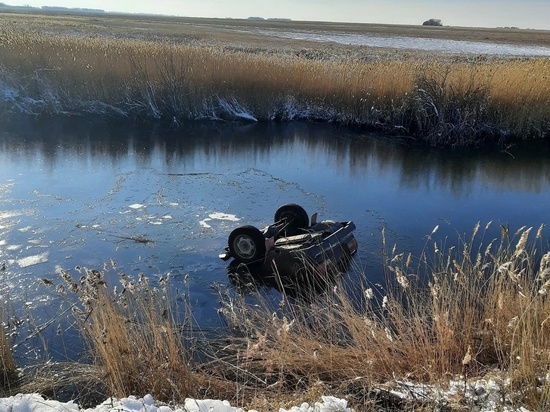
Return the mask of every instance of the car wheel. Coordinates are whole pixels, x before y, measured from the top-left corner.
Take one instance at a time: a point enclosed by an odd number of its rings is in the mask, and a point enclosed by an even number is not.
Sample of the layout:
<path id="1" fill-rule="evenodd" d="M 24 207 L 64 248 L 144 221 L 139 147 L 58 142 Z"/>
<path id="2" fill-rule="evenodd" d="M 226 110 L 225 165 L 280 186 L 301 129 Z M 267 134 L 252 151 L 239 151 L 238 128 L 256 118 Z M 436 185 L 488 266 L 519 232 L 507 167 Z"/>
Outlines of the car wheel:
<path id="1" fill-rule="evenodd" d="M 296 233 L 300 229 L 304 229 L 309 227 L 309 217 L 305 209 L 300 206 L 296 204 L 287 204 L 282 206 L 275 212 L 274 221 L 278 222 L 284 219 L 287 221 L 288 225 L 285 231 L 285 236 L 291 236 Z"/>
<path id="2" fill-rule="evenodd" d="M 228 243 L 230 254 L 236 260 L 243 263 L 248 263 L 256 261 L 264 257 L 266 252 L 265 239 L 260 230 L 253 226 L 244 226 L 233 230 L 229 236 Z"/>

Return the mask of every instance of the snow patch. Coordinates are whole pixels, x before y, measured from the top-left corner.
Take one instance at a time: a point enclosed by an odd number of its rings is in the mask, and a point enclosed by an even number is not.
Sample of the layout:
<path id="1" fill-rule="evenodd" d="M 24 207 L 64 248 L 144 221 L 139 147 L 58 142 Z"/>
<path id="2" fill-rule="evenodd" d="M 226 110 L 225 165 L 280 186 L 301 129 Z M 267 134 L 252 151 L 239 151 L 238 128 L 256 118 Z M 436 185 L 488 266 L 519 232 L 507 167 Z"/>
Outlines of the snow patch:
<path id="1" fill-rule="evenodd" d="M 184 412 L 244 412 L 242 408 L 232 407 L 228 401 L 205 399 L 207 400 L 186 399 L 184 406 L 167 406 L 155 401 L 151 395 L 139 398 L 132 396 L 120 399 L 109 399 L 94 408 L 82 409 L 72 401 L 63 403 L 58 401 L 47 400 L 38 394 L 20 394 L 7 398 L 0 398 L 0 411 L 64 412 Z M 353 410 L 347 407 L 347 401 L 330 396 L 323 396 L 321 402 L 316 402 L 313 406 L 305 403 L 300 406 L 295 406 L 288 410 L 280 409 L 280 412 L 353 412 Z"/>
<path id="2" fill-rule="evenodd" d="M 0 212 L 0 219 L 2 220 L 20 216 L 22 215 L 22 212 L 18 211 L 3 211 L 5 212 Z"/>
<path id="3" fill-rule="evenodd" d="M 251 121 L 253 122 L 257 122 L 257 119 L 249 112 L 234 98 L 230 99 L 226 99 L 220 98 L 219 101 L 219 105 L 222 110 L 222 113 L 234 118 L 238 119 Z"/>
<path id="4" fill-rule="evenodd" d="M 316 402 L 313 407 L 307 403 L 304 403 L 300 406 L 295 406 L 288 410 L 280 408 L 280 412 L 351 412 L 354 410 L 347 407 L 347 401 L 342 399 L 337 398 L 332 396 L 322 396 L 322 402 Z"/>

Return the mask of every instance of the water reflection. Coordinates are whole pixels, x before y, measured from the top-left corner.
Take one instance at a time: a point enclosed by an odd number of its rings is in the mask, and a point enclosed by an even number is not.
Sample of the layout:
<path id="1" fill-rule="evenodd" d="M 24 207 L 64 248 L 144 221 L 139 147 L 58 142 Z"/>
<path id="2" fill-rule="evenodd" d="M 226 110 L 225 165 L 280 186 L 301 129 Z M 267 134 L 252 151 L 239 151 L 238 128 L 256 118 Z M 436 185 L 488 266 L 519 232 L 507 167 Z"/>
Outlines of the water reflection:
<path id="1" fill-rule="evenodd" d="M 385 227 L 390 240 L 406 250 L 424 247 L 424 239 L 436 224 L 444 226 L 437 236 L 470 232 L 477 221 L 510 224 L 512 228 L 549 224 L 550 185 L 549 146 L 543 142 L 519 144 L 503 152 L 497 149 L 443 150 L 395 142 L 336 126 L 301 122 L 285 124 L 265 123 L 251 124 L 192 122 L 176 129 L 81 118 L 56 120 L 12 121 L 1 126 L 0 135 L 0 261 L 6 268 L 0 272 L 0 294 L 9 298 L 13 319 L 31 319 L 39 325 L 49 325 L 52 319 L 59 319 L 65 310 L 43 280 L 57 282 L 56 268 L 99 267 L 113 257 L 121 271 L 132 274 L 144 273 L 158 279 L 169 272 L 179 288 L 185 280 L 193 300 L 195 316 L 203 325 L 219 325 L 216 293 L 209 288 L 215 283 L 228 283 L 226 265 L 216 257 L 227 241 L 227 234 L 237 225 L 253 224 L 260 227 L 270 222 L 278 205 L 291 202 L 301 204 L 309 213 L 320 212 L 321 218 L 355 221 L 359 250 L 352 266 L 356 272 L 365 273 L 370 283 L 381 282 L 380 228 Z M 212 218 L 222 213 L 234 215 L 239 221 Z M 149 243 L 132 242 L 136 236 L 153 240 Z M 52 342 L 57 340 L 55 330 L 48 330 Z"/>
<path id="2" fill-rule="evenodd" d="M 327 168 L 336 174 L 347 174 L 351 179 L 373 173 L 379 175 L 394 175 L 400 188 L 430 191 L 448 188 L 455 196 L 462 196 L 470 190 L 472 181 L 482 182 L 493 190 L 512 190 L 539 193 L 548 190 L 550 178 L 549 145 L 544 142 L 534 142 L 519 144 L 504 151 L 481 149 L 444 150 L 399 143 L 325 125 L 298 123 L 277 125 L 268 123 L 245 125 L 203 122 L 193 122 L 178 130 L 115 123 L 95 122 L 91 120 L 68 121 L 19 123 L 0 133 L 0 154 L 5 165 L 14 161 L 45 165 L 45 171 L 55 169 L 56 164 L 76 161 L 87 169 L 109 165 L 133 164 L 137 167 L 157 167 L 168 174 L 172 168 L 205 169 L 223 167 L 228 170 L 247 165 L 277 167 L 277 162 L 287 159 L 295 159 L 310 166 Z"/>

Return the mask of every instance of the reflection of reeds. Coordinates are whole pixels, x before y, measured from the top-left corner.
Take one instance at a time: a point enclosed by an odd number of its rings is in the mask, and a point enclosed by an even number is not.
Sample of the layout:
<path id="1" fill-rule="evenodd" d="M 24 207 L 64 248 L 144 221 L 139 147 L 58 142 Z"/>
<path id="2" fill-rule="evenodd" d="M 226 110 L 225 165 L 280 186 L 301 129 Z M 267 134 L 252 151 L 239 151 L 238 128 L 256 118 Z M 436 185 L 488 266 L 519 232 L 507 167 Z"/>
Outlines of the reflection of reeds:
<path id="1" fill-rule="evenodd" d="M 471 144 L 483 139 L 495 140 L 510 135 L 523 138 L 548 136 L 549 125 L 550 79 L 545 75 L 549 70 L 547 59 L 503 59 L 491 61 L 445 60 L 436 57 L 426 60 L 371 59 L 366 61 L 345 56 L 340 59 L 322 52 L 307 54 L 176 43 L 151 39 L 105 38 L 58 34 L 38 34 L 15 25 L 2 32 L 0 82 L 13 89 L 10 99 L 2 109 L 45 113 L 86 112 L 105 113 L 111 115 L 161 119 L 177 122 L 184 119 L 208 117 L 253 117 L 257 119 L 320 119 L 368 126 L 393 134 L 411 135 L 436 144 Z"/>

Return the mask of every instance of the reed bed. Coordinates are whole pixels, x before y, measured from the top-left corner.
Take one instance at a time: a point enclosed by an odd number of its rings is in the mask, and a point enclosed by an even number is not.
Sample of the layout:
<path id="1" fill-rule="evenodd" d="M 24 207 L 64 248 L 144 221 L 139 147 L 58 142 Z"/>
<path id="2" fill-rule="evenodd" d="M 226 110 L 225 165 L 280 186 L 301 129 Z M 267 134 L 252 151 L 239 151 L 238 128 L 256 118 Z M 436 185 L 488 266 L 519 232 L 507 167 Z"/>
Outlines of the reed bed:
<path id="1" fill-rule="evenodd" d="M 550 385 L 547 367 L 550 363 L 550 304 L 547 297 L 550 280 L 550 252 L 543 253 L 542 225 L 535 235 L 531 228 L 522 228 L 513 235 L 504 227 L 500 238 L 488 239 L 490 224 L 483 231 L 477 226 L 469 239 L 462 238 L 457 246 L 448 246 L 432 232 L 422 254 L 417 258 L 393 248 L 384 253 L 388 279 L 385 288 L 364 286 L 359 296 L 337 284 L 312 301 L 290 303 L 288 296 L 275 307 L 267 303 L 260 309 L 249 308 L 237 298 L 226 301 L 224 312 L 231 325 L 243 331 L 247 343 L 246 350 L 235 347 L 232 355 L 235 363 L 276 392 L 303 391 L 316 386 L 352 399 L 363 409 L 384 403 L 383 388 L 395 381 L 443 385 L 451 380 L 490 377 L 502 381 L 502 398 L 512 405 L 544 410 L 549 406 Z M 475 400 L 466 398 L 465 392 L 456 394 L 454 407 L 474 404 Z M 435 391 L 432 397 L 410 400 L 418 404 L 437 405 Z M 448 406 L 454 402 L 448 398 L 443 401 Z"/>
<path id="2" fill-rule="evenodd" d="M 317 280 L 289 290 L 288 278 L 276 277 L 281 299 L 269 299 L 257 288 L 253 277 L 244 277 L 237 288 L 218 287 L 221 314 L 228 327 L 209 332 L 209 337 L 195 325 L 187 291 L 170 290 L 170 278 L 157 279 L 153 287 L 144 275 L 133 278 L 121 272 L 114 289 L 106 283 L 105 271 L 116 270 L 113 261 L 101 271 L 77 268 L 79 279 L 75 281 L 69 271 L 59 270 L 62 280 L 56 291 L 67 296 L 89 350 L 89 365 L 47 365 L 37 369 L 35 381 L 26 377 L 23 385 L 5 389 L 9 393 L 35 387 L 55 396 L 72 387 L 81 388 L 76 393 L 93 400 L 103 396 L 152 395 L 158 399 L 181 404 L 189 396 L 227 399 L 234 405 L 266 411 L 317 400 L 322 395 L 345 397 L 356 410 L 378 410 L 382 407 L 403 408 L 470 408 L 484 397 L 468 395 L 469 381 L 488 378 L 500 382 L 502 404 L 544 411 L 550 404 L 550 381 L 547 374 L 550 361 L 550 253 L 543 237 L 543 228 L 519 228 L 514 234 L 507 227 L 493 228 L 491 222 L 483 228 L 478 224 L 470 235 L 461 235 L 453 246 L 433 230 L 419 256 L 399 251 L 397 245 L 387 245 L 384 235 L 381 250 L 387 279 L 384 285 L 369 285 L 367 274 L 349 286 L 335 268 L 322 276 L 313 272 L 302 272 L 303 278 Z M 399 385 L 424 389 L 423 396 L 396 397 L 392 391 Z M 440 395 L 450 381 L 463 381 L 451 397 Z M 2 364 L 15 367 L 7 349 L 3 349 Z M 250 293 L 255 294 L 255 304 L 250 304 Z"/>
<path id="3" fill-rule="evenodd" d="M 102 382 L 101 390 L 110 396 L 123 397 L 133 393 L 142 396 L 149 394 L 160 400 L 183 404 L 186 398 L 191 397 L 225 396 L 232 387 L 210 373 L 198 373 L 193 356 L 195 351 L 193 346 L 200 334 L 192 332 L 191 314 L 186 309 L 180 310 L 178 295 L 168 291 L 168 277 L 160 281 L 160 288 L 149 287 L 148 279 L 142 274 L 137 280 L 120 273 L 119 289 L 107 290 L 103 271 L 79 269 L 83 274 L 76 283 L 68 271 L 59 270 L 66 286 L 57 287 L 60 293 L 70 293 L 79 298 L 74 310 L 83 338 L 89 347 L 90 360 Z"/>
<path id="4" fill-rule="evenodd" d="M 152 37 L 136 38 L 74 33 L 69 30 L 43 33 L 28 29 L 24 24 L 7 21 L 0 33 L 0 84 L 5 91 L 0 103 L 2 113 L 65 114 L 99 113 L 112 116 L 160 120 L 175 123 L 190 119 L 276 120 L 312 119 L 372 128 L 393 135 L 403 135 L 436 144 L 462 145 L 516 138 L 543 138 L 548 136 L 550 113 L 550 68 L 548 59 L 475 59 L 420 55 L 402 59 L 358 56 L 346 52 L 336 56 L 335 48 L 293 50 L 261 48 L 229 47 L 214 42 L 204 43 Z"/>

